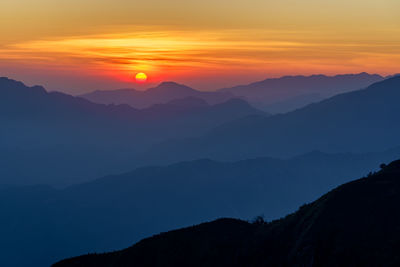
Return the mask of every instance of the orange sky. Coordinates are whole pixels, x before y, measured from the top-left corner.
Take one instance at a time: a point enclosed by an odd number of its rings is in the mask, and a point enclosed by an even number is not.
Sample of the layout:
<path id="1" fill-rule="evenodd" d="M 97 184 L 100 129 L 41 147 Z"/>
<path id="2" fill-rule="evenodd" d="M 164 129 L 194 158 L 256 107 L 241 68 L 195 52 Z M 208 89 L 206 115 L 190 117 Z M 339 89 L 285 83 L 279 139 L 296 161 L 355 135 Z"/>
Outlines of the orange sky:
<path id="1" fill-rule="evenodd" d="M 264 0 L 230 1 L 213 1 L 149 0 L 144 2 L 123 0 L 52 1 L 48 0 L 3 0 L 0 5 L 0 76 L 7 76 L 33 84 L 42 84 L 49 88 L 75 94 L 96 89 L 110 89 L 124 87 L 135 87 L 142 88 L 166 80 L 181 82 L 200 89 L 214 89 L 282 75 L 323 73 L 328 74 L 365 72 L 388 74 L 400 72 L 400 1 L 396 0 L 302 0 L 268 1 Z M 147 85 L 136 84 L 134 77 L 137 72 L 144 72 L 149 76 Z"/>

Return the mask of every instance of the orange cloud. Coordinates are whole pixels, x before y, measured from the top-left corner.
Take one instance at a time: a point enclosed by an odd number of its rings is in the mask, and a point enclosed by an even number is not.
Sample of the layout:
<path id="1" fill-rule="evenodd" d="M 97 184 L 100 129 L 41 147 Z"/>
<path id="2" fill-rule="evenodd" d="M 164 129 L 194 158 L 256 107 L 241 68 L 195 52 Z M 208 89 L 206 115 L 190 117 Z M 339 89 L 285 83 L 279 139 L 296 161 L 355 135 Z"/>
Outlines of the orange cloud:
<path id="1" fill-rule="evenodd" d="M 11 63 L 28 65 L 34 68 L 68 70 L 80 69 L 83 73 L 115 76 L 115 78 L 123 79 L 137 72 L 146 72 L 152 80 L 171 79 L 193 79 L 217 75 L 224 77 L 247 74 L 251 75 L 306 73 L 331 73 L 364 71 L 386 73 L 396 72 L 400 66 L 400 42 L 373 40 L 350 35 L 337 37 L 319 32 L 248 30 L 169 31 L 143 30 L 132 32 L 125 32 L 117 34 L 107 34 L 54 38 L 21 42 L 5 45 L 0 50 L 0 65 Z"/>

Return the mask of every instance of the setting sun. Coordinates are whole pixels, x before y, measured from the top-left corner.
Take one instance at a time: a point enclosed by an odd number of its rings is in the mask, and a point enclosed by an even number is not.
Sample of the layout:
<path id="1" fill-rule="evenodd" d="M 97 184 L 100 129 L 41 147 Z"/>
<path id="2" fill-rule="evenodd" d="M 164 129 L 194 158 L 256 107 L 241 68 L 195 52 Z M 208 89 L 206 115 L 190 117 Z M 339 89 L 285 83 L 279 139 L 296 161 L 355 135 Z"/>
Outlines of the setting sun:
<path id="1" fill-rule="evenodd" d="M 139 73 L 137 73 L 135 78 L 137 82 L 142 83 L 146 82 L 147 80 L 147 75 L 145 73 L 141 72 Z"/>

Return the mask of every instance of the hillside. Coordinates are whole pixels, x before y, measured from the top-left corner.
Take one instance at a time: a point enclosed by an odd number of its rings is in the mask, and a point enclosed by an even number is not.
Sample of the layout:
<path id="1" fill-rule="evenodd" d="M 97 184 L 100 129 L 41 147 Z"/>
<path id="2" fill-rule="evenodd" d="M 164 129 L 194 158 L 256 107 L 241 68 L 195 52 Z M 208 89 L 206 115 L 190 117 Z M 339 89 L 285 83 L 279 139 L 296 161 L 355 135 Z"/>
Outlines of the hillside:
<path id="1" fill-rule="evenodd" d="M 179 99 L 163 104 L 157 104 L 145 109 L 135 109 L 127 105 L 113 105 L 95 104 L 85 99 L 56 92 L 48 92 L 41 86 L 29 87 L 20 82 L 5 78 L 0 78 L 0 123 L 2 127 L 0 134 L 0 184 L 31 184 L 42 183 L 62 185 L 85 181 L 112 173 L 119 173 L 130 170 L 139 165 L 133 160 L 137 154 L 148 149 L 154 144 L 173 138 L 182 138 L 202 135 L 209 130 L 226 122 L 250 115 L 258 114 L 262 116 L 266 114 L 254 108 L 243 100 L 232 99 L 212 106 L 201 99 L 192 97 Z"/>
<path id="2" fill-rule="evenodd" d="M 85 266 L 107 267 L 132 266 L 399 266 L 400 260 L 398 253 L 400 246 L 400 215 L 398 207 L 400 200 L 400 161 L 394 161 L 377 173 L 361 179 L 340 186 L 310 204 L 302 206 L 296 213 L 287 216 L 283 219 L 267 223 L 260 222 L 251 224 L 243 221 L 228 219 L 224 219 L 158 235 L 145 239 L 125 250 L 99 255 L 94 254 L 65 260 L 53 265 L 54 267 Z"/>
<path id="3" fill-rule="evenodd" d="M 260 116 L 250 116 L 229 122 L 214 129 L 202 137 L 163 143 L 149 151 L 142 156 L 150 161 L 165 159 L 168 151 L 174 151 L 175 161 L 208 157 L 217 160 L 235 160 L 254 157 L 267 156 L 292 156 L 314 150 L 329 152 L 357 152 L 374 151 L 395 146 L 399 144 L 400 128 L 398 121 L 400 110 L 400 77 L 395 77 L 374 84 L 365 89 L 339 95 L 320 102 L 286 114 L 271 116 L 267 118 Z"/>
<path id="4" fill-rule="evenodd" d="M 254 106 L 272 113 L 282 113 L 294 110 L 305 106 L 308 104 L 320 101 L 338 94 L 348 92 L 365 88 L 370 85 L 377 82 L 381 81 L 385 78 L 376 74 L 361 73 L 357 74 L 347 74 L 331 76 L 322 75 L 300 76 L 285 76 L 278 78 L 270 78 L 257 82 L 246 85 L 242 85 L 229 88 L 220 89 L 221 92 L 229 92 L 239 97 L 242 97 L 249 101 Z"/>
<path id="5" fill-rule="evenodd" d="M 128 147 L 133 143 L 134 147 L 140 144 L 169 139 L 171 135 L 156 135 L 153 128 L 158 127 L 157 132 L 161 128 L 169 127 L 168 125 L 158 126 L 160 122 L 167 120 L 172 124 L 171 128 L 175 130 L 174 136 L 183 136 L 188 135 L 189 129 L 191 134 L 202 129 L 215 127 L 222 123 L 252 114 L 264 114 L 247 104 L 244 100 L 230 99 L 217 105 L 211 105 L 198 98 L 183 98 L 162 104 L 157 104 L 145 109 L 135 109 L 127 105 L 112 105 L 96 104 L 84 99 L 56 92 L 48 92 L 41 86 L 28 87 L 20 82 L 5 78 L 0 78 L 0 121 L 5 127 L 6 131 L 0 133 L 4 136 L 0 141 L 0 146 L 4 145 L 9 147 L 15 144 L 21 147 L 34 146 L 38 143 L 31 140 L 35 138 L 42 144 L 55 144 L 72 143 L 83 144 L 94 143 L 121 144 Z M 201 119 L 201 115 L 209 120 L 202 119 L 201 125 L 194 129 L 197 123 L 196 119 Z M 25 131 L 29 131 L 29 137 L 23 135 Z M 184 121 L 177 125 L 176 121 Z M 140 142 L 134 142 L 140 138 Z M 188 126 L 187 123 L 194 123 Z"/>
<path id="6" fill-rule="evenodd" d="M 3 218 L 0 222 L 0 262 L 5 266 L 47 266 L 51 263 L 61 259 L 89 252 L 102 252 L 124 248 L 145 237 L 157 233 L 223 217 L 234 217 L 242 219 L 249 219 L 262 214 L 269 220 L 275 219 L 293 211 L 299 206 L 317 198 L 329 190 L 356 177 L 366 175 L 370 170 L 377 169 L 381 162 L 389 162 L 400 157 L 400 148 L 381 153 L 357 154 L 329 154 L 314 152 L 286 160 L 262 158 L 233 162 L 221 162 L 206 160 L 179 163 L 167 166 L 153 166 L 137 169 L 128 173 L 104 177 L 88 183 L 71 186 L 64 189 L 55 189 L 48 186 L 10 187 L 0 188 L 0 208 Z"/>

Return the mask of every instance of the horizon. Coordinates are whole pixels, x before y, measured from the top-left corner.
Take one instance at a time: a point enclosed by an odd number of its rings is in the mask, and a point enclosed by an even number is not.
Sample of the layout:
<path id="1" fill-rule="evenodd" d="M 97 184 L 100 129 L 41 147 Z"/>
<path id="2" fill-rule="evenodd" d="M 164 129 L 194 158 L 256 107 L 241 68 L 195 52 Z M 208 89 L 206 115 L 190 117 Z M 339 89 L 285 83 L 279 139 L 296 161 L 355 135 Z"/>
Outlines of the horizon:
<path id="1" fill-rule="evenodd" d="M 200 4 L 196 2 L 175 0 L 169 1 L 154 0 L 146 2 L 118 0 L 58 1 L 56 5 L 51 0 L 23 1 L 4 0 L 0 12 L 3 24 L 8 26 L 0 29 L 0 73 L 33 84 L 43 84 L 47 88 L 72 94 L 77 94 L 98 89 L 133 87 L 146 88 L 146 83 L 139 85 L 135 80 L 135 75 L 141 71 L 148 75 L 148 84 L 155 84 L 168 79 L 202 90 L 213 90 L 277 76 L 320 73 L 327 75 L 366 72 L 386 75 L 397 72 L 400 67 L 400 19 L 397 12 L 400 8 L 400 2 L 396 0 L 354 0 L 349 2 L 344 0 L 326 1 L 308 0 L 304 1 L 286 0 L 275 2 L 252 0 L 245 2 L 237 0 L 232 1 L 222 0 L 217 2 L 209 0 Z"/>
<path id="2" fill-rule="evenodd" d="M 166 80 L 152 83 L 148 82 L 144 83 L 129 83 L 126 85 L 133 85 L 130 87 L 108 88 L 102 89 L 97 89 L 95 88 L 91 90 L 82 89 L 77 93 L 69 93 L 68 90 L 53 90 L 47 87 L 45 81 L 43 84 L 29 83 L 29 81 L 16 79 L 16 78 L 5 76 L 0 76 L 0 78 L 4 78 L 16 81 L 21 82 L 25 85 L 30 87 L 39 86 L 43 87 L 48 92 L 59 92 L 67 94 L 74 96 L 77 96 L 97 91 L 107 91 L 130 90 L 134 90 L 143 92 L 153 88 L 158 87 L 163 84 L 168 83 L 172 83 L 188 87 L 195 90 L 205 92 L 213 92 L 217 91 L 221 89 L 245 86 L 265 81 L 267 80 L 280 79 L 288 77 L 303 77 L 308 78 L 316 76 L 334 77 L 341 76 L 352 75 L 356 76 L 357 75 L 366 74 L 371 76 L 378 75 L 385 79 L 395 76 L 400 75 L 399 73 L 393 73 L 385 75 L 378 73 L 369 73 L 364 71 L 357 73 L 347 73 L 325 74 L 320 73 L 308 74 L 291 74 L 273 77 L 269 77 L 262 79 L 258 80 L 254 80 L 247 83 L 238 84 L 234 84 L 228 87 L 222 87 L 211 89 L 197 88 L 184 83 L 179 82 L 171 80 Z"/>

